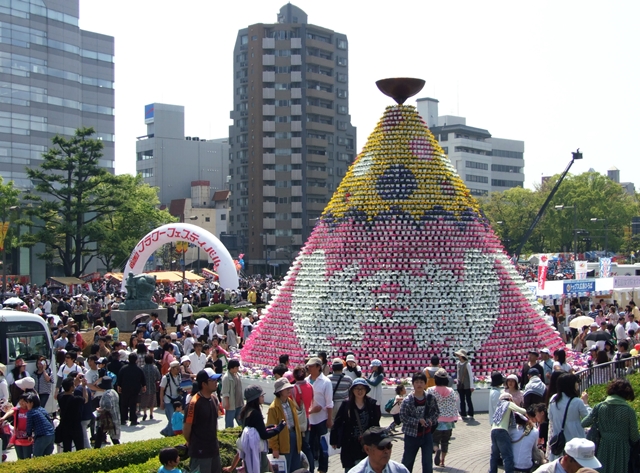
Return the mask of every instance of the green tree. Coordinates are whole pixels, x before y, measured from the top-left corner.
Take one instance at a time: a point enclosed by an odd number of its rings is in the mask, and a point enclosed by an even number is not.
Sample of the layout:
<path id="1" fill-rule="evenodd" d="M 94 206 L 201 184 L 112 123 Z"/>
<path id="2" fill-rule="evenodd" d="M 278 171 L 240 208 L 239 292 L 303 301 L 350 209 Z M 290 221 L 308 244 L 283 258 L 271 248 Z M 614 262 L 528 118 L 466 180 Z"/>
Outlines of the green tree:
<path id="1" fill-rule="evenodd" d="M 117 182 L 115 186 L 108 184 L 103 185 L 104 189 L 97 189 L 102 193 L 113 193 L 119 202 L 112 212 L 106 213 L 98 219 L 92 227 L 93 238 L 100 243 L 97 256 L 110 272 L 116 267 L 124 265 L 132 250 L 141 238 L 158 226 L 177 221 L 167 210 L 160 210 L 157 189 L 145 183 L 141 176 L 121 175 L 116 177 Z"/>
<path id="2" fill-rule="evenodd" d="M 26 200 L 32 201 L 34 205 L 28 212 L 33 218 L 32 226 L 35 230 L 23 237 L 23 244 L 28 247 L 43 242 L 46 248 L 38 257 L 52 263 L 61 265 L 66 276 L 81 276 L 98 251 L 96 242 L 92 237 L 92 223 L 115 210 L 121 197 L 115 193 L 104 192 L 105 186 L 118 184 L 116 178 L 105 169 L 99 166 L 99 160 L 102 156 L 103 142 L 90 137 L 96 132 L 93 128 L 79 128 L 71 139 L 57 136 L 52 139 L 53 146 L 43 156 L 43 161 L 39 168 L 26 169 L 28 176 L 35 184 L 35 192 L 25 196 Z"/>

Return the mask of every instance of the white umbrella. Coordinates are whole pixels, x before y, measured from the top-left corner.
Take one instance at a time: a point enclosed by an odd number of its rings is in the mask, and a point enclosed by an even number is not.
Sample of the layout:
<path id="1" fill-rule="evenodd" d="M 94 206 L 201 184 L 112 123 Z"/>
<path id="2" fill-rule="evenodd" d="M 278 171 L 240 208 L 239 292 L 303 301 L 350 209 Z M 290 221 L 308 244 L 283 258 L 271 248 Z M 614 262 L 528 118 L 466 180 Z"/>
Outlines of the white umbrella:
<path id="1" fill-rule="evenodd" d="M 12 297 L 4 301 L 4 305 L 23 305 L 24 303 L 24 301 L 18 297 Z"/>

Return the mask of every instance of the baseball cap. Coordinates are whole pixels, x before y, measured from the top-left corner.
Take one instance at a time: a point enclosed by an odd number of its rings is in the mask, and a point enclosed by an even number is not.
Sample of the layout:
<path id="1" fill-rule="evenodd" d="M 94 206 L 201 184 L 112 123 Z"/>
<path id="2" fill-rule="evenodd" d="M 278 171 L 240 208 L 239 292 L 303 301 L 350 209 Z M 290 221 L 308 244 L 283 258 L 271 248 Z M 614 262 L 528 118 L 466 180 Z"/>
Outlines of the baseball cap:
<path id="1" fill-rule="evenodd" d="M 170 368 L 177 367 L 181 366 L 180 365 L 180 361 L 175 360 L 173 361 L 169 364 Z"/>
<path id="2" fill-rule="evenodd" d="M 540 351 L 540 353 L 542 353 L 546 354 L 551 355 L 551 353 L 549 349 L 547 348 L 542 348 Z"/>
<path id="3" fill-rule="evenodd" d="M 334 358 L 332 361 L 332 366 L 344 366 L 344 363 L 342 359 L 340 358 Z"/>
<path id="4" fill-rule="evenodd" d="M 531 376 L 539 376 L 540 374 L 539 370 L 536 368 L 532 368 L 528 370 L 528 375 Z"/>
<path id="5" fill-rule="evenodd" d="M 566 443 L 564 450 L 566 454 L 574 459 L 580 466 L 595 469 L 600 468 L 602 465 L 595 455 L 595 444 L 592 442 L 584 438 L 574 438 Z"/>
<path id="6" fill-rule="evenodd" d="M 216 374 L 211 368 L 206 368 L 200 371 L 199 371 L 196 377 L 196 384 L 200 385 L 201 383 L 206 382 L 211 379 L 212 380 L 218 380 L 221 376 L 220 374 Z"/>
<path id="7" fill-rule="evenodd" d="M 394 440 L 391 436 L 389 431 L 383 428 L 379 427 L 371 427 L 365 431 L 362 438 L 364 445 L 375 446 L 380 447 L 384 447 L 388 445 L 394 441 Z"/>

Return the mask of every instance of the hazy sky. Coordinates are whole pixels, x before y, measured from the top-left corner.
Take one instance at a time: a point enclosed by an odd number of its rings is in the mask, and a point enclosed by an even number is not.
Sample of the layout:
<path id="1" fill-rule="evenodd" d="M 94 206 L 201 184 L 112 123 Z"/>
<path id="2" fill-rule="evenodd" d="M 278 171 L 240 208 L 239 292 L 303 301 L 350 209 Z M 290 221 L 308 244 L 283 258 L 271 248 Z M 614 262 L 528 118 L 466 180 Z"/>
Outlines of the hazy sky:
<path id="1" fill-rule="evenodd" d="M 584 153 L 584 160 L 575 164 L 571 171 L 578 174 L 591 168 L 604 173 L 612 166 L 619 167 L 622 181 L 640 182 L 640 152 L 629 144 L 637 137 L 637 112 L 640 107 L 639 88 L 640 1 L 597 2 L 592 0 L 523 2 L 503 1 L 405 1 L 381 2 L 300 0 L 293 3 L 306 12 L 310 23 L 344 33 L 349 37 L 350 111 L 353 124 L 358 127 L 358 152 L 391 100 L 378 92 L 374 81 L 388 77 L 408 76 L 426 79 L 425 89 L 416 97 L 433 97 L 440 101 L 440 113 L 466 116 L 468 125 L 487 129 L 496 137 L 525 140 L 525 187 L 538 183 L 541 176 L 562 172 L 577 147 Z M 116 172 L 135 173 L 135 137 L 146 133 L 143 115 L 145 103 L 160 102 L 185 106 L 187 135 L 210 139 L 228 136 L 233 95 L 232 75 L 233 49 L 238 29 L 257 23 L 274 23 L 283 1 L 261 0 L 225 2 L 210 0 L 80 0 L 80 28 L 115 36 L 116 130 Z"/>

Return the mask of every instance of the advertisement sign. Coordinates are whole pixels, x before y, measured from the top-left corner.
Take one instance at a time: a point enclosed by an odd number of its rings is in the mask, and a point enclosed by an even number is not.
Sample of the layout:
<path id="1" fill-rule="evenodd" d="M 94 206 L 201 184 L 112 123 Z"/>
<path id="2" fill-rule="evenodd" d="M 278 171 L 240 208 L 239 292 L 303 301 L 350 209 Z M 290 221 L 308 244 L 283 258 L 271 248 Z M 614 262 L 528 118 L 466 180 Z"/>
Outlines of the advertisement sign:
<path id="1" fill-rule="evenodd" d="M 622 288 L 640 288 L 640 276 L 613 276 L 613 289 Z"/>
<path id="2" fill-rule="evenodd" d="M 541 254 L 539 259 L 538 274 L 538 290 L 544 290 L 547 276 L 548 269 L 549 255 L 545 254 Z"/>
<path id="3" fill-rule="evenodd" d="M 596 280 L 590 279 L 592 280 L 579 280 L 575 281 L 571 280 L 563 282 L 563 294 L 587 293 L 595 292 L 596 284 Z"/>
<path id="4" fill-rule="evenodd" d="M 150 105 L 145 105 L 145 122 L 146 124 L 153 123 L 154 121 L 154 104 L 148 104 Z"/>
<path id="5" fill-rule="evenodd" d="M 602 278 L 606 278 L 611 276 L 611 258 L 599 258 L 599 277 Z"/>
<path id="6" fill-rule="evenodd" d="M 575 261 L 575 279 L 586 279 L 587 277 L 587 272 L 588 270 L 587 265 L 587 261 Z"/>

